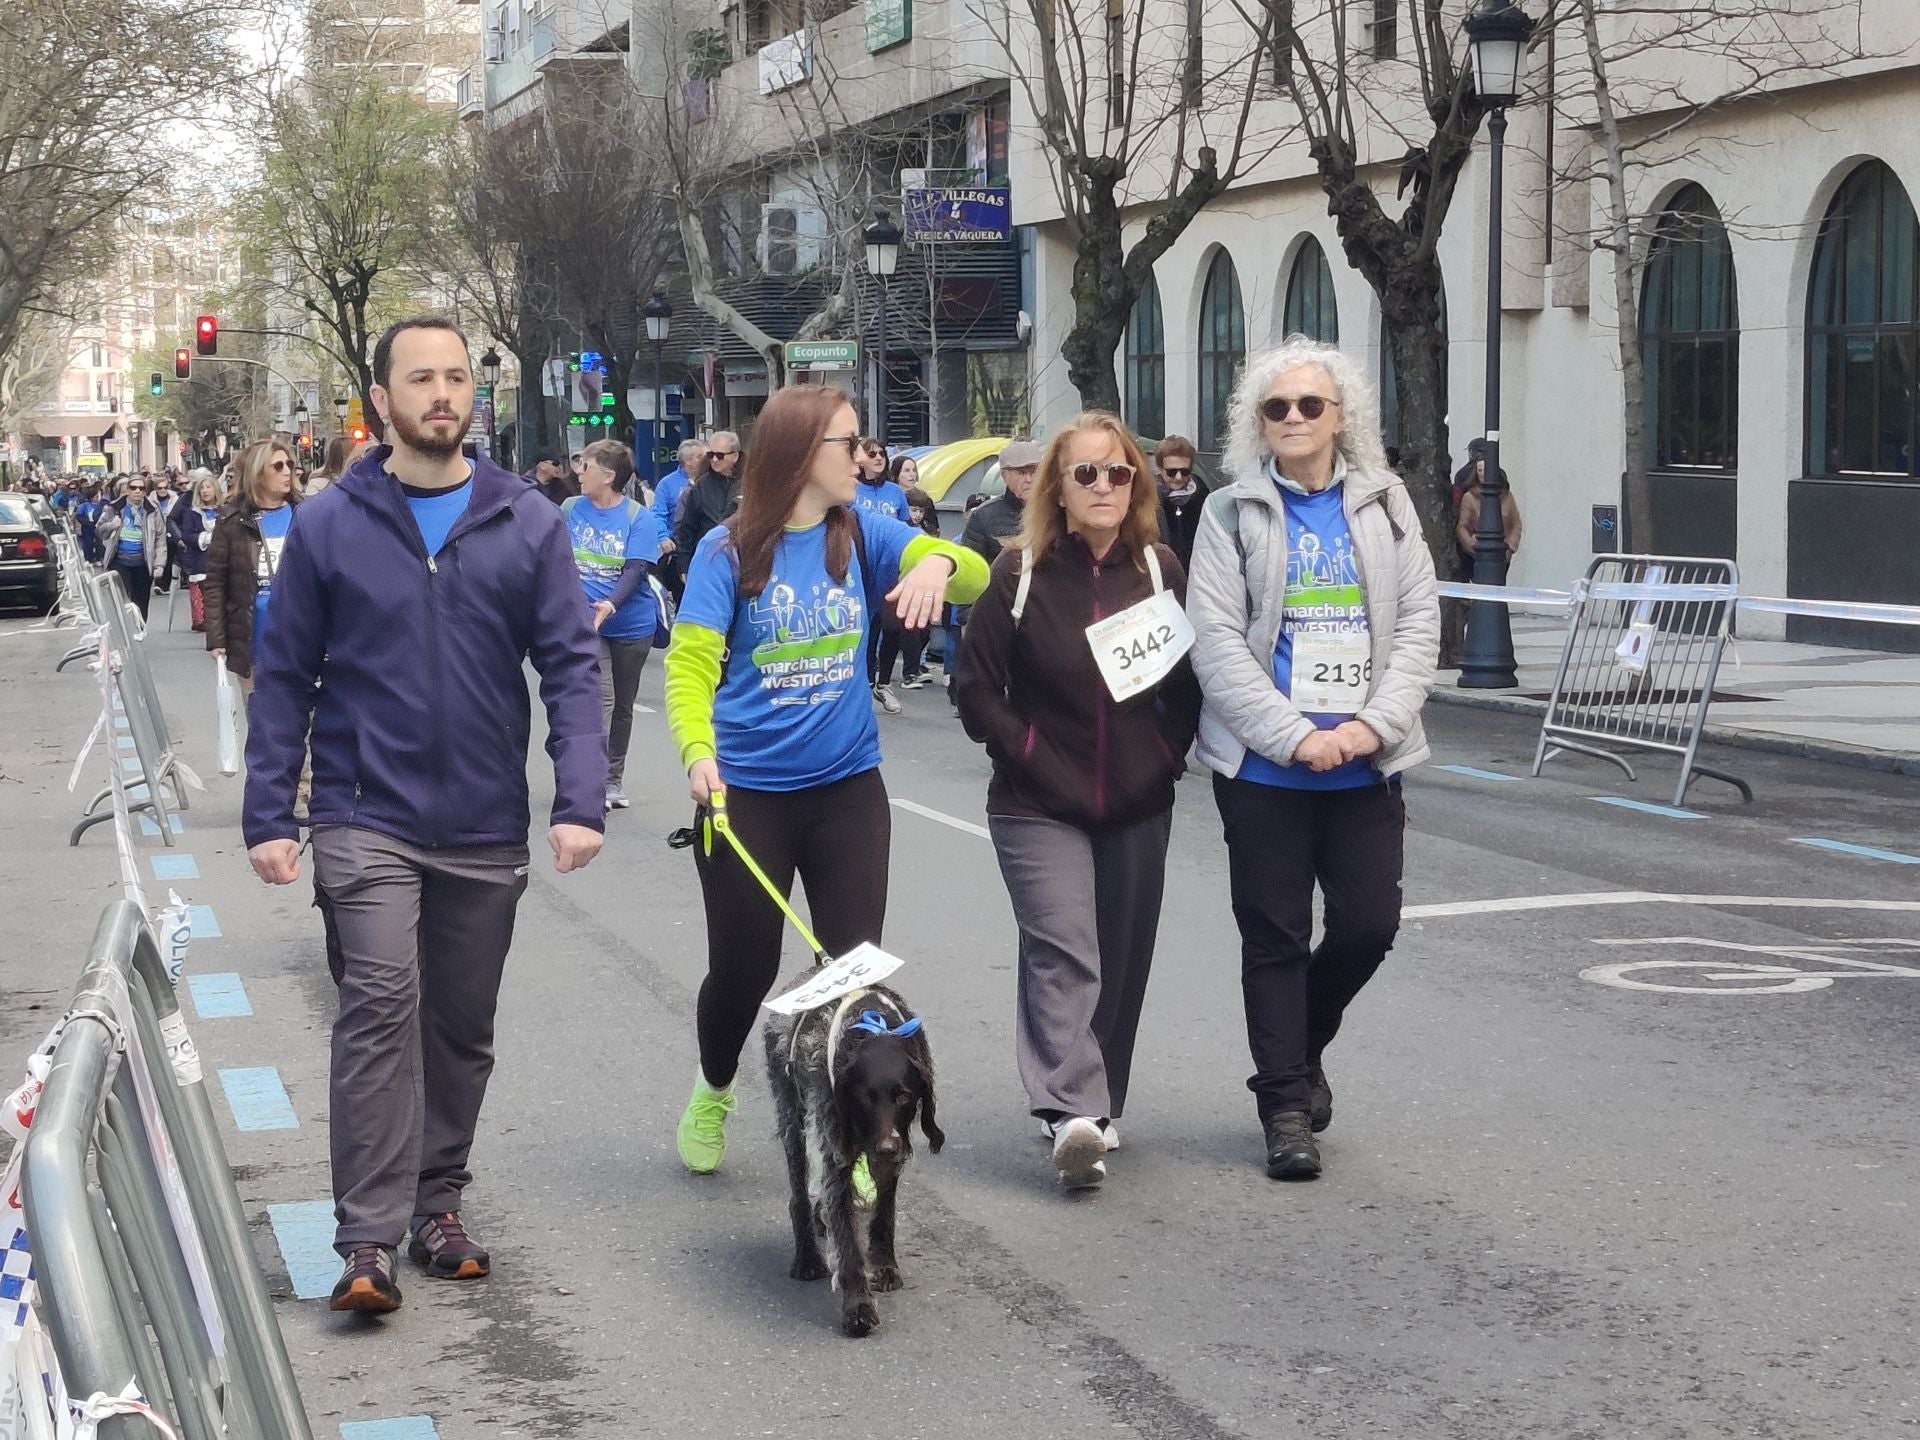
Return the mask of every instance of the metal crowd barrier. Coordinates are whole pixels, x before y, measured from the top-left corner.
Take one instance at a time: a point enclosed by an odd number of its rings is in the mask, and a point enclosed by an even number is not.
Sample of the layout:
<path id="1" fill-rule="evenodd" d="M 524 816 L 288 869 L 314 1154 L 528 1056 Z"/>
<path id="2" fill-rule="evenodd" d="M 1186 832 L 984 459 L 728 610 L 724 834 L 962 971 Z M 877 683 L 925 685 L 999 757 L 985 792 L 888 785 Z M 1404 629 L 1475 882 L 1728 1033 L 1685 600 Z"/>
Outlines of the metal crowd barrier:
<path id="1" fill-rule="evenodd" d="M 1568 630 L 1530 773 L 1538 777 L 1546 761 L 1566 750 L 1591 755 L 1619 766 L 1632 781 L 1636 773 L 1620 749 L 1680 755 L 1682 764 L 1672 803 L 1680 805 L 1694 780 L 1703 775 L 1733 785 L 1748 802 L 1754 797 L 1745 780 L 1698 763 L 1697 755 L 1738 596 L 1738 570 L 1731 560 L 1615 554 L 1596 557 L 1572 594 Z"/>
<path id="2" fill-rule="evenodd" d="M 311 1440 L 311 1429 L 259 1269 L 194 1050 L 153 932 L 137 904 L 121 899 L 102 913 L 72 1004 L 61 1028 L 25 1146 L 22 1194 L 41 1308 L 68 1395 L 147 1404 L 188 1440 L 258 1435 L 263 1440 Z M 101 1419 L 102 1437 L 152 1435 L 145 1421 L 123 1412 Z"/>
<path id="3" fill-rule="evenodd" d="M 85 636 L 65 654 L 55 667 L 57 674 L 74 661 L 91 657 L 95 649 L 94 642 L 98 632 L 106 623 L 99 592 L 94 582 L 99 578 L 83 567 L 74 578 L 76 602 L 76 618 L 84 616 L 86 631 Z M 63 606 L 67 603 L 64 591 L 66 582 L 63 574 Z"/>
<path id="4" fill-rule="evenodd" d="M 128 801 L 129 810 L 150 812 L 166 845 L 173 845 L 168 787 L 180 811 L 190 809 L 186 788 L 197 781 L 174 754 L 170 733 L 141 637 L 134 628 L 139 612 L 127 601 L 120 577 L 111 571 L 92 577 L 88 584 L 94 610 L 105 630 L 105 666 L 113 683 L 102 682 L 106 701 L 97 737 L 106 741 L 110 765 L 118 766 L 121 758 L 113 738 L 112 716 L 115 700 L 126 719 L 141 773 L 132 785 L 145 788 Z M 74 847 L 89 828 L 112 819 L 113 810 L 99 808 L 114 794 L 111 785 L 95 793 L 69 836 Z"/>

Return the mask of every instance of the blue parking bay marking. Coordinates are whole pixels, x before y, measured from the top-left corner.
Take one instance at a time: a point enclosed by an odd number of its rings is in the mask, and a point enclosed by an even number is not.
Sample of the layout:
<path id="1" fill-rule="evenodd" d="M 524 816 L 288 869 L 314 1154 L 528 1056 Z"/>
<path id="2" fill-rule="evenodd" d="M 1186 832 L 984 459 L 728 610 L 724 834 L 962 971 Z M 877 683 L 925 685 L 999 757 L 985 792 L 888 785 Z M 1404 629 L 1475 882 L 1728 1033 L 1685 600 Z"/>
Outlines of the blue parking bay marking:
<path id="1" fill-rule="evenodd" d="M 116 743 L 119 748 L 126 749 L 133 749 L 135 746 L 135 742 L 130 735 L 122 735 L 117 737 Z"/>
<path id="2" fill-rule="evenodd" d="M 1792 842 L 1855 856 L 1900 864 L 1911 864 L 1920 865 L 1920 856 L 1913 855 L 1822 838 L 1796 837 Z"/>
<path id="3" fill-rule="evenodd" d="M 142 835 L 156 838 L 161 833 L 159 827 L 148 815 L 142 814 L 139 818 L 139 824 Z M 169 829 L 172 834 L 177 835 L 181 834 L 183 829 L 181 819 L 176 815 L 169 815 Z"/>
<path id="4" fill-rule="evenodd" d="M 221 937 L 222 931 L 211 907 L 206 905 L 190 905 L 188 909 L 190 920 L 192 937 L 196 939 L 215 938 Z"/>
<path id="5" fill-rule="evenodd" d="M 236 973 L 189 974 L 186 978 L 199 1017 L 203 1019 L 246 1017 L 254 1014 L 240 976 Z"/>
<path id="6" fill-rule="evenodd" d="M 219 1073 L 237 1128 L 243 1131 L 298 1128 L 297 1116 L 276 1068 L 271 1066 L 222 1068 Z"/>
<path id="7" fill-rule="evenodd" d="M 1675 819 L 1699 819 L 1708 818 L 1702 813 L 1615 796 L 1588 797 L 1599 803 Z"/>
<path id="8" fill-rule="evenodd" d="M 339 1273 L 341 1262 L 331 1246 L 336 1228 L 332 1202 L 322 1200 L 273 1204 L 268 1206 L 269 1219 L 297 1299 L 312 1299 L 329 1295 Z"/>
<path id="9" fill-rule="evenodd" d="M 1434 768 L 1471 778 L 1494 781 L 1516 781 L 1519 777 L 1466 765 L 1450 764 L 1442 764 Z"/>
<path id="10" fill-rule="evenodd" d="M 173 855 L 155 855 L 149 858 L 154 877 L 159 880 L 182 880 L 200 878 L 195 858 L 189 854 Z"/>
<path id="11" fill-rule="evenodd" d="M 431 1416 L 418 1415 L 367 1421 L 342 1421 L 340 1427 L 341 1440 L 440 1440 Z"/>

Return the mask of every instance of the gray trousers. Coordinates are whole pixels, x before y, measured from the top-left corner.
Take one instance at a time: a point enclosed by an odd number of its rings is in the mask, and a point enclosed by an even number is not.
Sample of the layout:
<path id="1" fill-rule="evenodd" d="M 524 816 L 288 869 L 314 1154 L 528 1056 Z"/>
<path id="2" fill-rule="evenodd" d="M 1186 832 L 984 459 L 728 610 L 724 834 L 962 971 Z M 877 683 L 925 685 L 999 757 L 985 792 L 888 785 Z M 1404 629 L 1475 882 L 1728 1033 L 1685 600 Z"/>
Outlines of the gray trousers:
<path id="1" fill-rule="evenodd" d="M 1171 822 L 1171 810 L 1130 825 L 1089 831 L 1068 823 L 1036 818 L 989 816 L 990 832 L 1020 932 L 1016 1038 L 1018 1066 L 1033 1114 L 1049 1119 L 1078 1116 L 1119 1118 L 1125 1105 L 1136 1034 L 1157 935 Z"/>
<path id="2" fill-rule="evenodd" d="M 493 1065 L 493 1025 L 498 992 L 520 897 L 526 889 L 529 854 L 526 844 L 426 850 L 366 828 L 334 825 L 316 828 L 311 839 L 315 876 L 338 940 L 339 1009 L 332 1036 L 330 1087 L 330 1147 L 337 1227 L 335 1247 L 343 1256 L 359 1244 L 399 1245 L 414 1217 L 459 1210 L 477 1120 Z"/>
<path id="3" fill-rule="evenodd" d="M 609 745 L 609 785 L 622 785 L 638 687 L 644 665 L 652 647 L 651 637 L 624 639 L 600 638 L 603 721 L 607 729 Z"/>

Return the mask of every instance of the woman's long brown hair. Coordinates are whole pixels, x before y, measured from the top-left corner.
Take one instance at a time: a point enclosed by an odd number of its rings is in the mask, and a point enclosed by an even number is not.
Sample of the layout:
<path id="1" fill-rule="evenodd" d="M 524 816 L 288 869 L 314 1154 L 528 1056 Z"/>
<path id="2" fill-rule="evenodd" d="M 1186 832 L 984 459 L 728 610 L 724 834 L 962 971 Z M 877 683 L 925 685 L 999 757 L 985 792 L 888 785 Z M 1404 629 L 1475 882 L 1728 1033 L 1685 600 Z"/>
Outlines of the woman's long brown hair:
<path id="1" fill-rule="evenodd" d="M 289 480 L 293 478 L 292 468 L 294 457 L 291 449 L 280 441 L 268 439 L 254 442 L 243 449 L 235 460 L 234 508 L 241 513 L 253 513 L 263 508 L 261 494 L 270 475 L 269 467 L 274 455 L 284 455 L 289 463 Z M 289 502 L 296 498 L 290 489 Z"/>
<path id="2" fill-rule="evenodd" d="M 811 465 L 836 412 L 852 403 L 844 390 L 834 386 L 790 385 L 775 392 L 754 422 L 751 449 L 744 461 L 739 509 L 726 523 L 738 566 L 737 594 L 757 597 L 770 581 L 774 550 L 811 475 Z M 836 583 L 846 583 L 856 521 L 846 506 L 834 506 L 827 514 L 827 566 Z"/>

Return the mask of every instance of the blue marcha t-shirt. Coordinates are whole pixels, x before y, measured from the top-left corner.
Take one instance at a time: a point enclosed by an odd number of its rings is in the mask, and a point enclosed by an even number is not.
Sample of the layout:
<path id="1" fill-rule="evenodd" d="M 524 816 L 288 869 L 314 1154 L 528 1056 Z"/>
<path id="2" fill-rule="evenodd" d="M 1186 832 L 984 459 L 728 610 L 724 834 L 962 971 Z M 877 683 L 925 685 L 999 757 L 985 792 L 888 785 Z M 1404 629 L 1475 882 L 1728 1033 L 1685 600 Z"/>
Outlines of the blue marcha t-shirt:
<path id="1" fill-rule="evenodd" d="M 443 490 L 430 491 L 402 485 L 403 494 L 423 540 L 428 556 L 436 556 L 445 543 L 451 530 L 467 509 L 472 495 L 471 474 L 458 486 Z"/>
<path id="2" fill-rule="evenodd" d="M 145 565 L 145 555 L 143 539 L 143 521 L 145 512 L 143 508 L 127 505 L 121 509 L 117 543 L 117 551 L 123 562 Z"/>
<path id="3" fill-rule="evenodd" d="M 601 510 L 583 496 L 569 499 L 564 506 L 573 554 L 590 605 L 611 598 L 627 561 L 658 561 L 662 538 L 655 515 L 636 500 L 618 496 L 613 507 Z M 650 586 L 644 584 L 604 622 L 598 633 L 609 639 L 651 639 L 657 626 L 657 603 Z"/>
<path id="4" fill-rule="evenodd" d="M 1276 687 L 1291 697 L 1295 694 L 1293 667 L 1296 642 L 1320 637 L 1369 638 L 1370 633 L 1353 541 L 1343 502 L 1344 483 L 1338 480 L 1326 489 L 1310 495 L 1279 487 L 1287 522 L 1288 548 L 1283 616 L 1275 647 L 1274 674 Z M 1281 765 L 1249 749 L 1237 778 L 1273 786 L 1309 790 L 1360 788 L 1377 782 L 1372 757 L 1360 757 L 1318 774 L 1303 762 Z M 1352 713 L 1321 713 L 1303 709 L 1303 714 L 1321 730 L 1329 730 L 1354 717 Z"/>
<path id="5" fill-rule="evenodd" d="M 881 756 L 864 659 L 870 621 L 858 547 L 850 554 L 846 581 L 835 582 L 826 565 L 825 522 L 800 530 L 790 530 L 776 543 L 770 580 L 758 597 L 737 594 L 738 566 L 725 525 L 710 531 L 695 552 L 677 619 L 728 636 L 727 658 L 714 709 L 718 762 L 724 781 L 751 790 L 786 790 L 826 785 L 878 766 Z M 868 557 L 876 571 L 875 596 L 894 588 L 906 548 L 920 533 L 899 521 L 856 509 Z"/>
<path id="6" fill-rule="evenodd" d="M 883 480 L 877 484 L 869 484 L 863 479 L 857 483 L 852 505 L 858 509 L 904 522 L 908 519 L 909 508 L 904 489 L 892 480 Z"/>
<path id="7" fill-rule="evenodd" d="M 278 571 L 286 538 L 293 523 L 294 507 L 289 503 L 274 509 L 257 511 L 256 516 L 262 539 L 256 571 L 256 591 L 253 636 L 253 650 L 256 666 L 262 653 L 269 626 L 270 604 L 274 578 Z"/>

